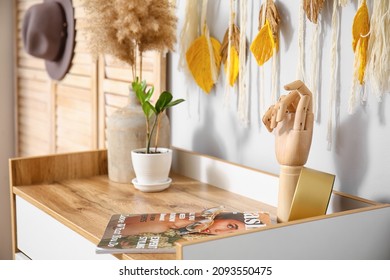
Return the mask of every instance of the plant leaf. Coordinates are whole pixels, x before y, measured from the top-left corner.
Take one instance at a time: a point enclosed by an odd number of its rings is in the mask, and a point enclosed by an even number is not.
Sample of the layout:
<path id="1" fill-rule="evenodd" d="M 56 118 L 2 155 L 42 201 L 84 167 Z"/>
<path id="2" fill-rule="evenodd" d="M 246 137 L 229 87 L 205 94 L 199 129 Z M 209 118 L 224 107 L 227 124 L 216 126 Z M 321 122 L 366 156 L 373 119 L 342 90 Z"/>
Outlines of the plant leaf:
<path id="1" fill-rule="evenodd" d="M 135 93 L 137 98 L 141 104 L 143 104 L 145 100 L 145 97 L 142 91 L 142 84 L 138 81 L 138 77 L 137 80 L 132 82 L 132 88 L 134 92 Z"/>
<path id="2" fill-rule="evenodd" d="M 184 99 L 178 99 L 176 100 L 171 102 L 165 107 L 167 108 L 172 107 L 181 103 L 185 101 Z"/>
<path id="3" fill-rule="evenodd" d="M 152 86 L 147 92 L 145 98 L 146 101 L 149 101 L 153 95 L 154 91 L 154 86 Z"/>
<path id="4" fill-rule="evenodd" d="M 141 85 L 141 88 L 142 92 L 145 92 L 147 86 L 146 81 L 147 80 L 143 80 L 140 85 Z"/>
<path id="5" fill-rule="evenodd" d="M 133 81 L 132 84 L 132 88 L 136 95 L 138 100 L 142 104 L 145 102 L 150 100 L 153 95 L 154 91 L 154 86 L 151 86 L 146 92 L 147 86 L 147 84 L 145 80 L 141 82 L 140 83 L 137 77 L 136 81 Z"/>
<path id="6" fill-rule="evenodd" d="M 192 75 L 199 87 L 203 89 L 207 93 L 209 93 L 214 83 L 212 76 L 211 67 L 211 63 L 210 54 L 206 37 L 204 34 L 195 40 L 188 49 L 186 53 L 186 60 L 190 71 Z M 218 70 L 221 62 L 220 49 L 221 45 L 216 39 L 211 37 L 210 38 L 213 50 L 214 56 L 214 60 Z"/>
<path id="7" fill-rule="evenodd" d="M 145 101 L 145 96 L 139 89 L 135 91 L 135 93 L 137 97 L 138 101 L 139 99 L 140 104 L 143 104 Z"/>
<path id="8" fill-rule="evenodd" d="M 148 101 L 146 101 L 142 104 L 142 108 L 145 115 L 147 119 L 149 119 L 154 115 L 152 114 L 156 114 L 156 110 L 152 104 Z"/>
<path id="9" fill-rule="evenodd" d="M 162 92 L 157 101 L 155 106 L 157 113 L 158 114 L 162 112 L 166 109 L 166 107 L 171 101 L 173 97 L 171 93 L 167 91 L 163 91 L 165 92 Z"/>

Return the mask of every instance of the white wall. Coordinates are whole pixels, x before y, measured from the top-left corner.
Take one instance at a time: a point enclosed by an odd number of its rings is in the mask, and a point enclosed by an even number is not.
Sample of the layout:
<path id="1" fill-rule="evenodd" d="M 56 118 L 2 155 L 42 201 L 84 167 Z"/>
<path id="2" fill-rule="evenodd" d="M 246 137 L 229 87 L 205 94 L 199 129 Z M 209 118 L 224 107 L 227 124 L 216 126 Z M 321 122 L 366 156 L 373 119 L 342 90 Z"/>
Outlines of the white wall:
<path id="1" fill-rule="evenodd" d="M 13 17 L 13 0 L 2 0 L 0 3 L 0 77 L 0 131 L 1 138 L 0 143 L 0 259 L 9 259 L 12 257 L 11 252 L 11 238 L 10 215 L 9 190 L 8 167 L 8 159 L 14 155 L 14 139 L 13 96 L 13 27 L 12 23 Z"/>
<path id="2" fill-rule="evenodd" d="M 390 164 L 390 148 L 388 144 L 390 139 L 389 118 L 389 99 L 387 94 L 382 102 L 378 102 L 374 94 L 368 92 L 369 96 L 366 105 L 358 105 L 353 115 L 347 113 L 352 74 L 353 60 L 351 30 L 353 18 L 358 6 L 357 0 L 353 1 L 340 11 L 341 21 L 338 50 L 339 65 L 337 105 L 335 109 L 338 113 L 334 120 L 336 124 L 332 149 L 328 151 L 326 136 L 327 132 L 328 104 L 330 77 L 331 23 L 333 1 L 326 1 L 322 14 L 319 57 L 320 67 L 319 115 L 315 125 L 310 156 L 306 166 L 337 175 L 336 189 L 370 199 L 390 203 L 390 176 L 388 171 Z M 176 98 L 186 98 L 186 104 L 175 107 L 171 112 L 172 133 L 172 145 L 182 148 L 208 154 L 230 161 L 277 174 L 279 169 L 274 153 L 274 138 L 260 122 L 262 113 L 259 109 L 259 90 L 258 67 L 252 54 L 248 53 L 250 103 L 250 124 L 245 128 L 237 119 L 237 91 L 231 94 L 226 106 L 223 82 L 225 77 L 221 74 L 217 85 L 208 96 L 200 90 L 178 70 L 179 51 L 170 56 L 168 75 L 168 85 Z M 284 94 L 283 85 L 295 80 L 298 57 L 298 40 L 299 0 L 292 1 L 276 1 L 282 20 L 280 42 L 280 94 Z M 211 34 L 221 42 L 228 24 L 229 0 L 210 0 L 208 10 L 208 24 Z M 261 1 L 248 1 L 248 24 L 247 39 L 250 43 L 257 33 L 259 5 Z M 311 53 L 312 23 L 306 23 L 306 77 L 305 82 L 309 85 L 311 74 Z M 265 65 L 266 108 L 270 107 L 271 61 Z M 178 35 L 181 30 L 184 18 L 185 0 L 178 0 L 179 26 Z"/>

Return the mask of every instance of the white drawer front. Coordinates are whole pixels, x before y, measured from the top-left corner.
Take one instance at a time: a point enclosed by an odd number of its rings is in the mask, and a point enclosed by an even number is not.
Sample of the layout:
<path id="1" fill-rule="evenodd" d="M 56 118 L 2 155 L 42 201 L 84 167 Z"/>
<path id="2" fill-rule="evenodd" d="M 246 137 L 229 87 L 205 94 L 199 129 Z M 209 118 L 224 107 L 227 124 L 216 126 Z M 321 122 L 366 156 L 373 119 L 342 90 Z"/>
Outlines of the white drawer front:
<path id="1" fill-rule="evenodd" d="M 57 260 L 83 260 L 81 259 L 91 260 L 106 259 L 110 260 L 117 259 L 113 256 L 108 254 L 95 254 L 95 245 L 91 242 L 67 227 L 41 210 L 31 204 L 18 196 L 16 196 L 17 242 L 18 249 L 32 259 L 48 260 L 52 259 Z"/>

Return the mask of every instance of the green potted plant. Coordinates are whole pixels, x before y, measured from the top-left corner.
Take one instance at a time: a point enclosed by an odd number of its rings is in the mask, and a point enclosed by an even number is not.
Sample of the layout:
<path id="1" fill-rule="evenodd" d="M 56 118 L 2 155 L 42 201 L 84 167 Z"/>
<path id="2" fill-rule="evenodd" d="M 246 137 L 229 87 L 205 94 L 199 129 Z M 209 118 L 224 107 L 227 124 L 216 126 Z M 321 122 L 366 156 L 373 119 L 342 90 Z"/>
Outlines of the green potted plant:
<path id="1" fill-rule="evenodd" d="M 181 99 L 173 100 L 173 96 L 169 91 L 165 91 L 160 94 L 158 99 L 153 106 L 150 100 L 154 91 L 154 87 L 147 88 L 146 82 L 137 80 L 132 83 L 132 87 L 142 107 L 144 113 L 146 126 L 146 147 L 132 150 L 131 154 L 133 166 L 136 176 L 136 178 L 132 181 L 136 188 L 142 191 L 148 192 L 155 191 L 159 191 L 169 187 L 171 180 L 168 176 L 170 170 L 172 159 L 172 150 L 167 147 L 158 147 L 160 126 L 162 117 L 167 109 L 183 102 L 185 100 Z M 152 147 L 152 141 L 154 137 L 154 147 Z"/>
<path id="2" fill-rule="evenodd" d="M 85 9 L 87 18 L 86 37 L 90 52 L 96 57 L 102 55 L 110 55 L 128 64 L 132 70 L 130 91 L 128 104 L 108 116 L 106 126 L 108 161 L 108 176 L 111 181 L 122 183 L 130 183 L 134 175 L 131 157 L 131 150 L 143 147 L 146 140 L 145 126 L 143 109 L 137 100 L 134 88 L 138 85 L 147 85 L 142 81 L 143 65 L 143 53 L 150 51 L 157 51 L 163 53 L 173 49 L 176 42 L 176 29 L 177 19 L 174 6 L 170 0 L 135 0 L 129 1 L 83 0 L 83 5 Z M 166 114 L 159 114 L 157 126 L 162 128 L 153 130 L 161 130 L 159 137 L 164 146 L 169 147 L 170 137 L 170 125 Z M 149 102 L 150 96 L 146 100 Z"/>

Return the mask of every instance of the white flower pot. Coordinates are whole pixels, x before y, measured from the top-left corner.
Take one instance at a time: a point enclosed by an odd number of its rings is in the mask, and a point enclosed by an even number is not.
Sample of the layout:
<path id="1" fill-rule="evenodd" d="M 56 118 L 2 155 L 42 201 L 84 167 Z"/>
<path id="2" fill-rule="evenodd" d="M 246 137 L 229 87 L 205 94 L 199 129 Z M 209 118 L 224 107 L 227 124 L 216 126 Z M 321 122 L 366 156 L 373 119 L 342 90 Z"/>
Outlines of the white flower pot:
<path id="1" fill-rule="evenodd" d="M 172 161 L 172 150 L 167 148 L 157 148 L 157 153 L 147 154 L 145 152 L 145 148 L 140 149 L 136 149 L 131 152 L 133 166 L 136 178 L 133 182 L 136 188 L 140 189 L 142 191 L 159 191 L 164 189 L 168 187 L 171 181 L 169 175 L 170 170 Z M 150 149 L 154 151 L 155 147 Z"/>

